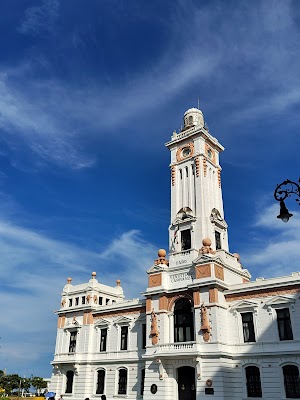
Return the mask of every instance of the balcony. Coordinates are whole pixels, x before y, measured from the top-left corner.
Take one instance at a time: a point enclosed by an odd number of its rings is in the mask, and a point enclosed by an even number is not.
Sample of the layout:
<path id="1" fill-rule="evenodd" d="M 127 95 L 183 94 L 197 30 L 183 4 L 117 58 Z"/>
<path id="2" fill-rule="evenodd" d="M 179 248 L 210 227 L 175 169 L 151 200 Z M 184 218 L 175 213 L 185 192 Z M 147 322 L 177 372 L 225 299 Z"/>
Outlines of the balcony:
<path id="1" fill-rule="evenodd" d="M 151 355 L 160 356 L 173 357 L 190 356 L 195 355 L 199 352 L 198 351 L 197 343 L 193 341 L 194 342 L 187 342 L 173 343 L 163 344 L 155 346 L 147 347 L 147 351 L 146 354 L 147 356 Z"/>

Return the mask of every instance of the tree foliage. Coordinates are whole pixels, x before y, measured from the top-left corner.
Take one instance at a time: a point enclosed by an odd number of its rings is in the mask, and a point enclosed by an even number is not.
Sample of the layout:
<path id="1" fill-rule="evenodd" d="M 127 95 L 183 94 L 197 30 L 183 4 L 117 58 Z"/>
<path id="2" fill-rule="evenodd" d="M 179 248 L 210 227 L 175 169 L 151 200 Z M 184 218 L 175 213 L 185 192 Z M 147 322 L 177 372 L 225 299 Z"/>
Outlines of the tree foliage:
<path id="1" fill-rule="evenodd" d="M 35 388 L 37 392 L 47 387 L 47 383 L 43 379 L 39 377 L 27 378 L 23 378 L 16 374 L 6 374 L 0 369 L 0 388 L 4 390 L 6 395 L 11 395 L 12 393 L 20 390 L 22 392 L 28 392 L 31 386 Z"/>

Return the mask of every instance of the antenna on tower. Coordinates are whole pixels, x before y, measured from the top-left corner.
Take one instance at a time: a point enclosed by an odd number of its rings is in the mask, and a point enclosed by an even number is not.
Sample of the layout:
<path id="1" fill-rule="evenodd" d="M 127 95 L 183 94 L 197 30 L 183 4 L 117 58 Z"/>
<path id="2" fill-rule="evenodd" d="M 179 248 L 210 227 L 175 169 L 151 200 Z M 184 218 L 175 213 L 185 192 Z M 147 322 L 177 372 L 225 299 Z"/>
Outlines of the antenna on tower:
<path id="1" fill-rule="evenodd" d="M 198 109 L 200 109 L 200 100 L 198 96 Z"/>

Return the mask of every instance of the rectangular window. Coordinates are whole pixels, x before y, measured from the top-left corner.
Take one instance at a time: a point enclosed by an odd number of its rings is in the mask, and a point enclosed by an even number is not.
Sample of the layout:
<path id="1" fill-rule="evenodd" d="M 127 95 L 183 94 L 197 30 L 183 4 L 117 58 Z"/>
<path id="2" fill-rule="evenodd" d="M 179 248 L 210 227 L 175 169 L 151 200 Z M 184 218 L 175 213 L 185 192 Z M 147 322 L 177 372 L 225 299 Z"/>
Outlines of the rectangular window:
<path id="1" fill-rule="evenodd" d="M 76 297 L 75 300 L 75 305 L 78 306 L 79 304 L 79 297 Z"/>
<path id="2" fill-rule="evenodd" d="M 103 303 L 103 298 L 101 297 L 99 297 L 99 305 L 102 305 Z"/>
<path id="3" fill-rule="evenodd" d="M 121 345 L 120 349 L 123 350 L 127 350 L 128 346 L 128 326 L 122 326 L 121 329 Z"/>
<path id="4" fill-rule="evenodd" d="M 82 298 L 82 304 L 85 304 L 85 301 L 86 299 L 84 295 Z"/>
<path id="5" fill-rule="evenodd" d="M 253 314 L 250 312 L 246 312 L 248 313 L 243 313 L 241 314 L 242 318 L 243 332 L 244 342 L 255 342 L 255 335 L 253 319 Z"/>
<path id="6" fill-rule="evenodd" d="M 69 299 L 69 307 L 72 307 L 72 303 L 73 303 L 72 299 Z"/>
<path id="7" fill-rule="evenodd" d="M 106 299 L 106 305 L 110 305 L 109 304 L 110 299 Z"/>
<path id="8" fill-rule="evenodd" d="M 279 337 L 280 340 L 293 340 L 293 335 L 291 323 L 290 316 L 289 308 L 284 308 L 282 309 L 276 309 L 277 317 L 277 321 Z"/>
<path id="9" fill-rule="evenodd" d="M 77 332 L 78 331 L 71 331 L 70 334 L 69 352 L 70 353 L 75 353 L 76 349 Z"/>
<path id="10" fill-rule="evenodd" d="M 191 249 L 191 231 L 188 229 L 186 230 L 181 231 L 181 245 L 182 251 L 183 251 Z"/>
<path id="11" fill-rule="evenodd" d="M 221 236 L 220 232 L 216 231 L 215 232 L 215 238 L 216 250 L 222 249 L 221 248 Z"/>
<path id="12" fill-rule="evenodd" d="M 145 349 L 146 347 L 146 324 L 142 324 L 142 348 Z"/>
<path id="13" fill-rule="evenodd" d="M 101 328 L 100 343 L 100 352 L 104 352 L 106 351 L 107 339 L 107 328 L 103 328 L 102 330 Z"/>

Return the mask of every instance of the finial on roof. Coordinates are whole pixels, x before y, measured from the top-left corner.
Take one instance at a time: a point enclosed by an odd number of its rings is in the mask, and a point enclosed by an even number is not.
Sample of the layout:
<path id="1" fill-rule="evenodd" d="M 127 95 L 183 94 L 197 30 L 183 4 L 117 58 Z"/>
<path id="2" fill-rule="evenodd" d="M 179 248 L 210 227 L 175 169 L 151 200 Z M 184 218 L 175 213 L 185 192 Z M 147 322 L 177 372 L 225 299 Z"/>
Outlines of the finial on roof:
<path id="1" fill-rule="evenodd" d="M 92 274 L 91 274 L 93 279 L 95 279 L 95 278 L 97 274 L 96 272 L 92 272 Z"/>
<path id="2" fill-rule="evenodd" d="M 70 277 L 67 278 L 67 283 L 70 284 L 71 284 L 72 278 Z"/>
<path id="3" fill-rule="evenodd" d="M 120 287 L 121 283 L 121 281 L 122 280 L 118 279 L 116 281 L 118 287 Z"/>

